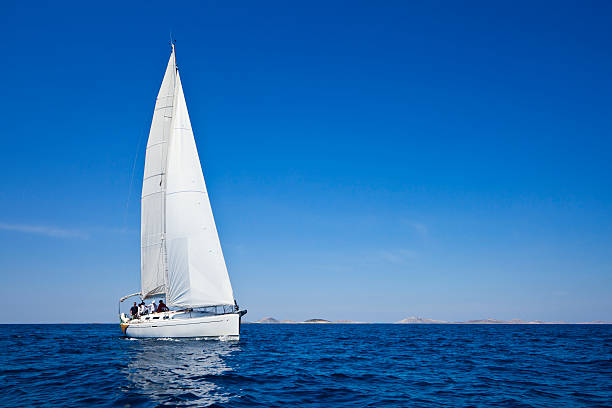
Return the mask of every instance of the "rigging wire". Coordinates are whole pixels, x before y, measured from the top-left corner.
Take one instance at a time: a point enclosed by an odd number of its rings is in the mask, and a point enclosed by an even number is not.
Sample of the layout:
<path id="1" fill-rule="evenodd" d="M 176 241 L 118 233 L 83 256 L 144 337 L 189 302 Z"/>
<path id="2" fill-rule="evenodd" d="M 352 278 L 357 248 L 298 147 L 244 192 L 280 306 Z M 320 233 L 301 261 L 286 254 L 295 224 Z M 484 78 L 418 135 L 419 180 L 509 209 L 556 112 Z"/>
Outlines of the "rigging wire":
<path id="1" fill-rule="evenodd" d="M 129 207 L 130 202 L 134 183 L 135 171 L 136 164 L 138 159 L 140 150 L 144 136 L 145 135 L 147 126 L 145 121 L 145 124 L 141 130 L 135 153 L 133 160 L 131 171 L 129 184 L 127 197 L 124 214 L 123 221 L 123 230 L 126 230 Z"/>

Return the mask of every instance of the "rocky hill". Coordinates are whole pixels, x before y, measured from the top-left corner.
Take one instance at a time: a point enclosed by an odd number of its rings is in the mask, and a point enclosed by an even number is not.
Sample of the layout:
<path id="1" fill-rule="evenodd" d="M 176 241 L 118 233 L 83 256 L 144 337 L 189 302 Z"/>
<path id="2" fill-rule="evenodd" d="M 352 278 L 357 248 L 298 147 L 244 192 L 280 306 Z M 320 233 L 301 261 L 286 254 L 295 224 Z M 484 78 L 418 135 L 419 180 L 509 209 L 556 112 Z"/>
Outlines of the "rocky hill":
<path id="1" fill-rule="evenodd" d="M 264 318 L 254 322 L 255 323 L 280 323 L 280 321 L 272 317 L 267 317 L 265 318 Z"/>
<path id="2" fill-rule="evenodd" d="M 439 324 L 448 323 L 450 322 L 430 319 L 418 317 L 409 317 L 404 319 L 397 322 L 395 323 L 404 324 Z"/>

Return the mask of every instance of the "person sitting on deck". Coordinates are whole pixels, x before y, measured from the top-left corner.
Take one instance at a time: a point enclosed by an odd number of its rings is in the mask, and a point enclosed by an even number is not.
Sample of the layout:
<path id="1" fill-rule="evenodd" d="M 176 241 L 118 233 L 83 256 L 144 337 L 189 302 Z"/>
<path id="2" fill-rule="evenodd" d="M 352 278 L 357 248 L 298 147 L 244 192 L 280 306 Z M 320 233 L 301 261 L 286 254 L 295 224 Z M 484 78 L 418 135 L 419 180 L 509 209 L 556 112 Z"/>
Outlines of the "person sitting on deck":
<path id="1" fill-rule="evenodd" d="M 160 300 L 156 312 L 160 313 L 161 312 L 168 312 L 169 310 L 169 309 L 162 300 Z"/>
<path id="2" fill-rule="evenodd" d="M 139 305 L 138 307 L 138 311 L 140 316 L 147 314 L 148 314 L 148 310 L 143 300 Z"/>
<path id="3" fill-rule="evenodd" d="M 157 309 L 157 306 L 154 300 L 149 306 L 150 312 L 148 313 L 156 313 Z"/>
<path id="4" fill-rule="evenodd" d="M 133 305 L 130 309 L 130 312 L 133 319 L 134 317 L 134 319 L 138 317 L 138 314 L 139 310 L 137 305 L 135 301 Z"/>

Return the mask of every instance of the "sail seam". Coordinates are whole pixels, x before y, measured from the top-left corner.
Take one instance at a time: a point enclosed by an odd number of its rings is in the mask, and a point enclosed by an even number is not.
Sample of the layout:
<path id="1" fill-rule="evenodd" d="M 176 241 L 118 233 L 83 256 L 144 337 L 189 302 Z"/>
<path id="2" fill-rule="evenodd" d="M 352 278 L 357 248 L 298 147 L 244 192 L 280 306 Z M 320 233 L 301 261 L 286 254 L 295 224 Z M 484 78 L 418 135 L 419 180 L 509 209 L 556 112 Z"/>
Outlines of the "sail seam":
<path id="1" fill-rule="evenodd" d="M 143 181 L 151 178 L 161 176 L 167 174 L 164 172 L 160 173 L 157 173 L 143 178 Z"/>
<path id="2" fill-rule="evenodd" d="M 156 191 L 158 192 L 154 192 L 140 197 L 142 198 L 140 199 L 143 199 L 151 196 L 156 194 L 160 194 L 164 192 L 165 191 Z"/>
<path id="3" fill-rule="evenodd" d="M 147 245 L 141 245 L 141 248 L 148 248 L 158 246 L 162 245 L 161 244 L 161 242 L 156 242 L 158 243 L 155 243 Z M 158 234 L 151 234 L 148 236 L 153 236 Z"/>
<path id="4" fill-rule="evenodd" d="M 169 193 L 166 193 L 166 197 L 167 196 L 175 194 L 188 192 L 201 193 L 205 194 L 206 192 L 207 191 L 195 190 L 180 190 L 182 191 L 177 191 Z"/>
<path id="5" fill-rule="evenodd" d="M 163 141 L 156 143 L 148 145 L 147 144 L 147 149 L 163 144 L 165 144 L 168 142 L 164 140 L 165 141 Z"/>

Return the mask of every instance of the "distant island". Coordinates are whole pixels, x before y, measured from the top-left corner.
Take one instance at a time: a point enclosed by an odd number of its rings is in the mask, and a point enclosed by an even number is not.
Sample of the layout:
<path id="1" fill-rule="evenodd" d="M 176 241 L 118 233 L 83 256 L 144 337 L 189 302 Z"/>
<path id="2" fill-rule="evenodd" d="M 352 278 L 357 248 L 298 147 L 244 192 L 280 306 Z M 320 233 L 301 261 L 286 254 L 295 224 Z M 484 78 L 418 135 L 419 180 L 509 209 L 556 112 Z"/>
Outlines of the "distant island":
<path id="1" fill-rule="evenodd" d="M 446 321 L 436 320 L 418 317 L 410 317 L 394 323 L 403 324 L 521 324 L 525 325 L 544 324 L 612 324 L 612 322 L 601 321 L 597 321 L 574 323 L 563 321 L 544 322 L 539 320 L 527 321 L 519 319 L 503 320 L 494 319 L 492 318 L 452 322 L 450 321 Z"/>
<path id="2" fill-rule="evenodd" d="M 340 323 L 349 324 L 353 323 L 356 324 L 366 324 L 370 322 L 342 320 L 344 321 L 332 321 L 324 319 L 318 318 L 309 319 L 304 321 L 282 320 L 277 319 L 272 317 L 268 317 L 257 321 L 251 322 L 242 322 L 247 323 L 278 324 L 280 323 L 285 324 L 304 324 L 302 323 L 311 324 L 332 324 L 336 323 L 336 324 Z"/>
<path id="3" fill-rule="evenodd" d="M 404 324 L 492 324 L 504 324 L 527 325 L 550 324 L 612 324 L 612 322 L 604 321 L 597 321 L 573 323 L 569 322 L 561 321 L 546 322 L 538 320 L 526 321 L 520 319 L 504 320 L 500 320 L 491 318 L 465 321 L 449 321 L 437 320 L 419 317 L 409 317 L 396 322 L 380 322 L 381 323 Z M 267 324 L 369 324 L 378 322 L 348 321 L 350 320 L 334 321 L 318 318 L 309 319 L 304 321 L 280 320 L 272 317 L 268 317 L 257 321 L 251 322 L 242 322 L 244 323 Z"/>

